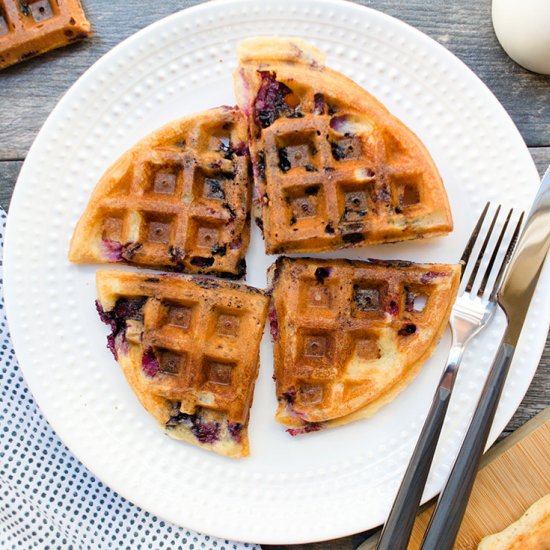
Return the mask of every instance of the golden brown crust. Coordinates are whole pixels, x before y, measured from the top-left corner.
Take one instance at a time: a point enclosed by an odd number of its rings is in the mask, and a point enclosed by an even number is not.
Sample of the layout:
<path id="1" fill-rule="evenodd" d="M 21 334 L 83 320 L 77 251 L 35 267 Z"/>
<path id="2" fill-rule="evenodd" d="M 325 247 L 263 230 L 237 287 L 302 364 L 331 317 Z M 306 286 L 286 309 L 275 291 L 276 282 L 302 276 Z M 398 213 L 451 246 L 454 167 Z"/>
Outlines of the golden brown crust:
<path id="1" fill-rule="evenodd" d="M 550 494 L 543 497 L 530 506 L 520 518 L 501 532 L 483 538 L 478 546 L 478 550 L 550 550 Z"/>
<path id="2" fill-rule="evenodd" d="M 255 182 L 262 205 L 263 229 L 267 253 L 294 252 L 315 252 L 347 247 L 398 241 L 447 234 L 452 230 L 452 217 L 443 183 L 433 160 L 420 139 L 377 100 L 353 81 L 323 65 L 323 58 L 319 51 L 299 40 L 263 37 L 244 41 L 239 48 L 240 64 L 235 74 L 235 90 L 239 106 L 248 119 Z"/>
<path id="3" fill-rule="evenodd" d="M 86 210 L 77 224 L 70 246 L 69 259 L 74 262 L 120 262 L 186 272 L 220 274 L 236 278 L 245 274 L 244 256 L 249 242 L 251 189 L 246 124 L 237 108 L 219 107 L 172 122 L 144 138 L 123 155 L 107 170 L 94 189 Z"/>
<path id="4" fill-rule="evenodd" d="M 0 5 L 0 69 L 41 54 L 47 51 L 66 45 L 84 38 L 91 34 L 90 24 L 87 20 L 79 0 L 35 0 L 31 1 L 5 0 Z"/>
<path id="5" fill-rule="evenodd" d="M 271 269 L 272 287 L 272 309 L 270 313 L 275 352 L 275 373 L 279 405 L 276 419 L 287 426 L 300 427 L 321 423 L 325 426 L 335 426 L 368 416 L 393 399 L 414 377 L 433 351 L 446 327 L 458 288 L 460 275 L 460 266 L 439 264 L 415 264 L 408 262 L 361 261 L 280 257 Z"/>
<path id="6" fill-rule="evenodd" d="M 228 456 L 237 457 L 248 455 L 248 421 L 254 386 L 259 366 L 258 353 L 267 311 L 268 299 L 263 292 L 243 285 L 201 277 L 151 274 L 119 271 L 99 270 L 97 276 L 98 309 L 104 321 L 111 325 L 110 347 L 115 354 L 128 382 L 144 407 L 171 436 Z"/>

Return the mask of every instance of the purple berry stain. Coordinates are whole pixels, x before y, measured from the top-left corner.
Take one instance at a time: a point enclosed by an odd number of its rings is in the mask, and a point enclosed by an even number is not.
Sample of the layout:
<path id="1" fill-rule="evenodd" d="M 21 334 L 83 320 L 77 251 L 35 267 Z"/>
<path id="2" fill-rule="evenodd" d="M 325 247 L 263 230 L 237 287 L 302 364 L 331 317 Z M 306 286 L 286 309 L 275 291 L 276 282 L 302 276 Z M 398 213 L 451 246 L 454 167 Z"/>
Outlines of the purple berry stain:
<path id="1" fill-rule="evenodd" d="M 110 333 L 107 337 L 107 343 L 106 347 L 110 350 L 116 360 L 118 360 L 118 356 L 116 340 L 114 336 Z"/>
<path id="2" fill-rule="evenodd" d="M 253 111 L 255 123 L 261 128 L 265 128 L 269 126 L 280 117 L 292 111 L 285 101 L 285 97 L 293 92 L 284 84 L 276 80 L 275 73 L 268 71 L 259 71 L 261 82 L 259 90 L 254 102 Z"/>
<path id="3" fill-rule="evenodd" d="M 194 424 L 191 429 L 192 432 L 195 436 L 201 443 L 212 444 L 219 440 L 219 435 L 220 427 L 218 423 L 212 422 L 203 422 L 199 416 L 197 420 Z"/>
<path id="4" fill-rule="evenodd" d="M 282 398 L 287 402 L 287 404 L 291 405 L 295 402 L 296 396 L 296 392 L 295 388 L 292 387 L 282 394 Z"/>
<path id="5" fill-rule="evenodd" d="M 173 428 L 179 425 L 183 425 L 190 429 L 191 433 L 196 437 L 199 442 L 209 444 L 214 444 L 219 440 L 220 432 L 220 423 L 204 421 L 200 414 L 189 414 L 180 412 L 170 418 L 166 424 L 167 428 Z"/>
<path id="6" fill-rule="evenodd" d="M 351 135 L 350 130 L 349 118 L 345 115 L 340 115 L 338 116 L 332 117 L 329 124 L 331 129 L 337 132 L 341 133 L 345 135 Z"/>
<path id="7" fill-rule="evenodd" d="M 244 156 L 248 154 L 248 148 L 247 144 L 243 141 L 240 141 L 234 148 L 235 154 L 238 156 Z"/>
<path id="8" fill-rule="evenodd" d="M 274 307 L 270 307 L 268 314 L 270 326 L 270 333 L 273 340 L 274 341 L 276 341 L 278 337 L 278 320 L 276 311 Z"/>
<path id="9" fill-rule="evenodd" d="M 101 245 L 102 252 L 105 257 L 105 259 L 111 262 L 116 262 L 131 261 L 136 252 L 143 246 L 141 243 L 134 243 L 130 242 L 123 245 L 123 244 L 118 241 L 106 239 L 102 239 Z"/>
<path id="10" fill-rule="evenodd" d="M 391 300 L 388 306 L 388 312 L 393 316 L 397 316 L 399 313 L 399 308 L 397 303 L 395 300 Z"/>
<path id="11" fill-rule="evenodd" d="M 428 284 L 432 282 L 435 278 L 444 277 L 448 275 L 447 273 L 443 272 L 428 271 L 421 276 L 420 282 L 423 284 Z"/>
<path id="12" fill-rule="evenodd" d="M 292 436 L 302 435 L 304 434 L 318 431 L 322 429 L 322 425 L 319 423 L 307 423 L 304 427 L 298 428 L 289 428 L 285 431 Z"/>
<path id="13" fill-rule="evenodd" d="M 122 253 L 123 249 L 123 244 L 117 241 L 106 239 L 102 239 L 101 246 L 103 254 L 109 262 L 118 262 L 123 261 Z"/>
<path id="14" fill-rule="evenodd" d="M 145 374 L 150 377 L 154 377 L 158 374 L 159 370 L 159 364 L 152 348 L 148 348 L 144 353 L 142 359 L 142 369 Z"/>
<path id="15" fill-rule="evenodd" d="M 243 427 L 241 423 L 237 422 L 230 422 L 227 424 L 227 428 L 229 433 L 232 438 L 236 443 L 240 443 L 242 438 L 242 431 Z"/>
<path id="16" fill-rule="evenodd" d="M 107 337 L 107 348 L 112 352 L 115 359 L 118 359 L 118 350 L 123 351 L 127 351 L 127 344 L 125 336 L 126 332 L 126 320 L 131 319 L 141 321 L 143 320 L 143 308 L 146 298 L 135 298 L 131 299 L 123 298 L 119 298 L 112 310 L 106 312 L 100 303 L 96 299 L 96 308 L 102 322 L 110 326 L 112 332 Z"/>
<path id="17" fill-rule="evenodd" d="M 96 300 L 95 303 L 96 309 L 99 315 L 101 321 L 105 324 L 112 326 L 112 320 L 110 316 L 105 312 L 99 300 Z"/>
<path id="18" fill-rule="evenodd" d="M 96 300 L 95 304 L 99 315 L 102 322 L 110 326 L 112 332 L 107 337 L 107 347 L 111 352 L 116 360 L 118 359 L 118 355 L 115 343 L 115 338 L 120 330 L 116 322 L 113 317 L 105 312 L 102 306 L 98 300 Z"/>

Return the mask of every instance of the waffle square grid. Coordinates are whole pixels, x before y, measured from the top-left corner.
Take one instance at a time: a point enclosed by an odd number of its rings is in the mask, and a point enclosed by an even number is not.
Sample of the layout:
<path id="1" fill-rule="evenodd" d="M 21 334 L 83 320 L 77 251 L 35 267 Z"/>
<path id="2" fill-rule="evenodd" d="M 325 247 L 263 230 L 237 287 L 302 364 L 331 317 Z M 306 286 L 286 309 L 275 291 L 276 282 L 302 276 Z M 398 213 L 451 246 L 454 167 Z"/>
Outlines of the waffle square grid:
<path id="1" fill-rule="evenodd" d="M 389 159 L 391 147 L 385 147 L 383 138 L 377 145 L 370 136 L 348 132 L 345 125 L 350 125 L 345 115 L 331 116 L 325 113 L 280 119 L 262 131 L 265 169 L 265 194 L 263 198 L 264 234 L 269 251 L 276 252 L 305 248 L 319 250 L 361 243 L 367 234 L 370 238 L 380 235 L 399 238 L 399 229 L 407 216 L 418 216 L 426 209 L 423 203 L 423 176 L 406 157 Z M 302 99 L 302 105 L 308 103 Z"/>
<path id="2" fill-rule="evenodd" d="M 248 154 L 246 146 L 246 128 L 240 114 L 233 108 L 218 108 L 183 122 L 181 129 L 176 122 L 169 130 L 160 130 L 150 138 L 151 143 L 142 142 L 122 158 L 120 172 L 116 164 L 107 172 L 98 186 L 103 185 L 103 195 L 99 194 L 87 217 L 99 226 L 95 234 L 101 242 L 102 253 L 99 258 L 179 271 L 219 274 L 230 277 L 244 276 L 246 266 L 244 257 L 249 240 L 251 191 Z M 93 253 L 76 259 L 80 261 L 100 259 Z M 73 247 L 78 257 L 83 246 Z M 116 183 L 109 184 L 111 176 Z"/>
<path id="3" fill-rule="evenodd" d="M 448 306 L 450 288 L 456 274 L 455 266 L 413 264 L 409 262 L 399 262 L 301 259 L 280 257 L 271 269 L 273 296 L 272 310 L 270 317 L 275 343 L 275 369 L 279 406 L 278 419 L 282 410 L 288 411 L 287 407 L 297 411 L 297 426 L 305 421 L 321 422 L 338 416 L 330 416 L 341 406 L 371 392 L 375 383 L 368 377 L 384 372 L 396 359 L 386 359 L 400 354 L 425 350 Z"/>
<path id="4" fill-rule="evenodd" d="M 191 415 L 196 413 L 198 408 L 216 411 L 228 421 L 246 424 L 254 385 L 258 370 L 258 346 L 263 330 L 268 300 L 262 292 L 245 286 L 218 280 L 184 276 L 149 276 L 137 273 L 99 271 L 98 276 L 100 303 L 115 306 L 105 311 L 116 311 L 120 300 L 130 300 L 141 312 L 127 316 L 123 320 L 126 324 L 125 337 L 130 347 L 129 353 L 136 349 L 140 384 L 144 393 L 165 402 L 162 421 L 166 422 L 175 410 Z M 120 341 L 117 347 L 119 355 L 127 353 Z M 125 312 L 133 307 L 123 306 Z"/>

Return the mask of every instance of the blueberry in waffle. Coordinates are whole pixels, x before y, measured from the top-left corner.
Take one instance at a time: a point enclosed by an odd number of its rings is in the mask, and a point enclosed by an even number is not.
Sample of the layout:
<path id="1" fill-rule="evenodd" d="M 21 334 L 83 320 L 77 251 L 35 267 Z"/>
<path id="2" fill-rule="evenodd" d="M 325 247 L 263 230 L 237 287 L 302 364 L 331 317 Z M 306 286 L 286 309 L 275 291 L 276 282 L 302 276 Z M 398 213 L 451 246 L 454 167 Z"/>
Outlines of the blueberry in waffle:
<path id="1" fill-rule="evenodd" d="M 154 275 L 143 273 L 107 270 L 99 270 L 96 277 L 98 298 L 97 308 L 101 318 L 111 329 L 107 345 L 117 360 L 128 382 L 144 407 L 171 436 L 230 457 L 243 457 L 249 454 L 248 421 L 259 364 L 259 346 L 267 313 L 268 299 L 264 293 L 256 289 L 232 282 L 196 276 L 176 275 Z"/>
<path id="2" fill-rule="evenodd" d="M 68 258 L 74 262 L 118 262 L 195 273 L 209 273 L 234 278 L 242 277 L 245 272 L 245 253 L 249 242 L 251 189 L 246 122 L 237 108 L 219 107 L 172 122 L 141 140 L 114 163 L 100 179 L 74 232 Z"/>
<path id="3" fill-rule="evenodd" d="M 239 65 L 235 73 L 235 88 L 238 104 L 248 121 L 250 139 L 249 144 L 260 209 L 255 215 L 261 220 L 267 253 L 298 252 L 313 252 L 444 235 L 452 231 L 452 218 L 443 182 L 430 155 L 418 137 L 370 94 L 345 76 L 323 65 L 323 55 L 302 40 L 266 37 L 245 40 L 239 47 Z"/>
<path id="4" fill-rule="evenodd" d="M 274 364 L 278 405 L 276 420 L 290 428 L 290 433 L 295 434 L 338 425 L 369 416 L 391 400 L 411 382 L 435 348 L 446 327 L 459 285 L 460 267 L 456 265 L 432 264 L 415 264 L 410 262 L 373 260 L 365 261 L 280 257 L 270 269 L 269 273 L 272 295 L 269 317 L 274 345 Z"/>

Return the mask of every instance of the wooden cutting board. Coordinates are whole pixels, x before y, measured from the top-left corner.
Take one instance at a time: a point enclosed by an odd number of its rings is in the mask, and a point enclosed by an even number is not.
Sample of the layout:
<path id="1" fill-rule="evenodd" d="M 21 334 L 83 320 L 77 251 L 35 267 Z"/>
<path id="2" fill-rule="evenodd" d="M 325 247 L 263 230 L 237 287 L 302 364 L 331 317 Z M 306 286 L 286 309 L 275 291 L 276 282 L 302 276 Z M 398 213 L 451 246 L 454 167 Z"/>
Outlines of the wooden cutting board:
<path id="1" fill-rule="evenodd" d="M 519 518 L 531 504 L 550 492 L 550 406 L 504 440 L 490 449 L 484 456 L 474 486 L 460 531 L 455 544 L 455 550 L 474 550 L 483 536 L 500 531 Z M 418 550 L 435 505 L 435 499 L 423 506 L 416 520 L 408 550 Z M 379 533 L 364 542 L 357 550 L 370 550 L 375 548 Z"/>

